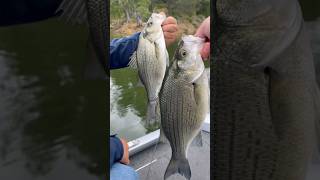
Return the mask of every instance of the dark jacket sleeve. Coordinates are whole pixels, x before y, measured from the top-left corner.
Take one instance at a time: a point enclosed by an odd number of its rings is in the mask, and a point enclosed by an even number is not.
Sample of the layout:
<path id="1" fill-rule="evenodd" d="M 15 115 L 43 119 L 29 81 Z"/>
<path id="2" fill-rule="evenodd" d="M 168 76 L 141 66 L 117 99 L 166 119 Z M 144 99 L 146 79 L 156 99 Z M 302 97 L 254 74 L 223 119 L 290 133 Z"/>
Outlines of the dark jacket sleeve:
<path id="1" fill-rule="evenodd" d="M 123 155 L 123 146 L 119 138 L 118 138 L 114 136 L 110 136 L 110 168 L 111 168 L 113 164 L 121 160 L 121 159 Z"/>
<path id="2" fill-rule="evenodd" d="M 127 67 L 131 56 L 136 50 L 138 46 L 139 38 L 140 33 L 136 33 L 132 35 L 127 37 L 117 39 L 113 39 L 110 43 L 110 69 L 115 69 Z"/>

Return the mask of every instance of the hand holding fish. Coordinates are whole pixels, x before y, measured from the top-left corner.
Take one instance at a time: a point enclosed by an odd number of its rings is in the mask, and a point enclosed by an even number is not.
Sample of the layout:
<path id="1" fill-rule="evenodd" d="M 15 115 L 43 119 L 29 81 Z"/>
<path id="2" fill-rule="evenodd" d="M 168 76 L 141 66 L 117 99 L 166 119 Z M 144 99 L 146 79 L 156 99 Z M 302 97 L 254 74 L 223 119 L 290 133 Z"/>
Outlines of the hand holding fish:
<path id="1" fill-rule="evenodd" d="M 195 36 L 197 36 L 205 39 L 205 42 L 201 51 L 201 55 L 203 59 L 207 59 L 209 57 L 210 53 L 210 16 L 204 20 L 197 30 L 195 34 Z"/>
<path id="2" fill-rule="evenodd" d="M 120 140 L 123 146 L 123 155 L 121 160 L 119 161 L 122 163 L 128 165 L 130 163 L 129 156 L 129 147 L 127 141 L 121 138 Z"/>
<path id="3" fill-rule="evenodd" d="M 170 16 L 166 18 L 162 24 L 162 28 L 164 35 L 166 46 L 168 46 L 175 42 L 177 38 L 178 34 L 178 30 L 177 21 L 174 17 Z"/>

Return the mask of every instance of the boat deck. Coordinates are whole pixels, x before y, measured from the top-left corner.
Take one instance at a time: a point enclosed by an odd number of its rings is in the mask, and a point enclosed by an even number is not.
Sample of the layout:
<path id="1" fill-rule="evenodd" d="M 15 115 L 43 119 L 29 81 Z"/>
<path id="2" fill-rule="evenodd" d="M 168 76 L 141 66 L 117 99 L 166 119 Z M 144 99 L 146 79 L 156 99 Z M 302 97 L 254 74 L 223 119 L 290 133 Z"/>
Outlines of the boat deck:
<path id="1" fill-rule="evenodd" d="M 164 175 L 165 171 L 170 159 L 171 155 L 171 149 L 169 145 L 162 143 L 158 143 L 157 145 L 154 145 L 138 153 L 134 154 L 131 158 L 131 165 L 138 173 L 140 177 L 140 180 L 163 180 Z M 192 175 L 191 180 L 210 180 L 210 134 L 202 130 L 203 142 L 203 147 L 196 146 L 193 142 L 190 147 L 188 157 L 191 169 Z M 320 180 L 320 160 L 314 160 L 311 164 L 309 170 L 307 174 L 306 180 Z M 167 180 L 186 180 L 181 176 L 177 174 L 172 176 Z"/>
<path id="2" fill-rule="evenodd" d="M 156 145 L 154 145 L 136 154 L 131 157 L 131 165 L 138 173 L 140 177 L 140 180 L 163 180 L 166 168 L 169 162 L 171 155 L 171 149 L 169 145 L 164 143 L 159 143 Z M 193 143 L 190 146 L 188 153 L 188 157 L 190 165 L 192 175 L 191 180 L 210 180 L 210 134 L 204 131 L 202 131 L 203 144 L 201 148 Z M 178 174 L 176 174 L 171 176 L 168 180 L 184 180 L 186 179 Z"/>

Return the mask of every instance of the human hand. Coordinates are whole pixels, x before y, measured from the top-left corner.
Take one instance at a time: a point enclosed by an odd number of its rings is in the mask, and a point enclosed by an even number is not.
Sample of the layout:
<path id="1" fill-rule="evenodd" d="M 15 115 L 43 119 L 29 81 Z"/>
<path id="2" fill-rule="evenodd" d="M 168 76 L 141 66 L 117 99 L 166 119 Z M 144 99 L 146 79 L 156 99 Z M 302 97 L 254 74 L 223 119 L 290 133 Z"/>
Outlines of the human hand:
<path id="1" fill-rule="evenodd" d="M 128 165 L 130 163 L 129 156 L 129 147 L 127 141 L 121 138 L 120 139 L 120 140 L 123 146 L 123 156 L 121 160 L 119 161 L 122 163 Z"/>
<path id="2" fill-rule="evenodd" d="M 166 18 L 162 24 L 162 28 L 164 35 L 166 46 L 168 46 L 175 42 L 177 38 L 178 34 L 178 28 L 177 21 L 174 17 L 170 16 Z"/>
<path id="3" fill-rule="evenodd" d="M 195 34 L 195 36 L 197 36 L 205 39 L 205 42 L 202 49 L 200 53 L 203 59 L 207 59 L 209 57 L 210 53 L 210 16 L 204 20 L 197 30 Z"/>

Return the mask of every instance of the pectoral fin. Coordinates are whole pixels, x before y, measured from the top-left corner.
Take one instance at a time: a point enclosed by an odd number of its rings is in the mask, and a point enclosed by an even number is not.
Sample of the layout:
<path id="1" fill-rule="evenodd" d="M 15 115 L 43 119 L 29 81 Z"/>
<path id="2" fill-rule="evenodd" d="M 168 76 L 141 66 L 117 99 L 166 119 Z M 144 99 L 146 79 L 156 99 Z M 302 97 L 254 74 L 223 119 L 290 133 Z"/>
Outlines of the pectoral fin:
<path id="1" fill-rule="evenodd" d="M 194 85 L 194 94 L 195 100 L 197 105 L 200 110 L 205 112 L 205 113 L 209 112 L 209 104 L 208 100 L 210 93 L 210 91 L 208 81 L 207 74 L 204 70 L 203 72 L 199 78 L 193 83 Z"/>

